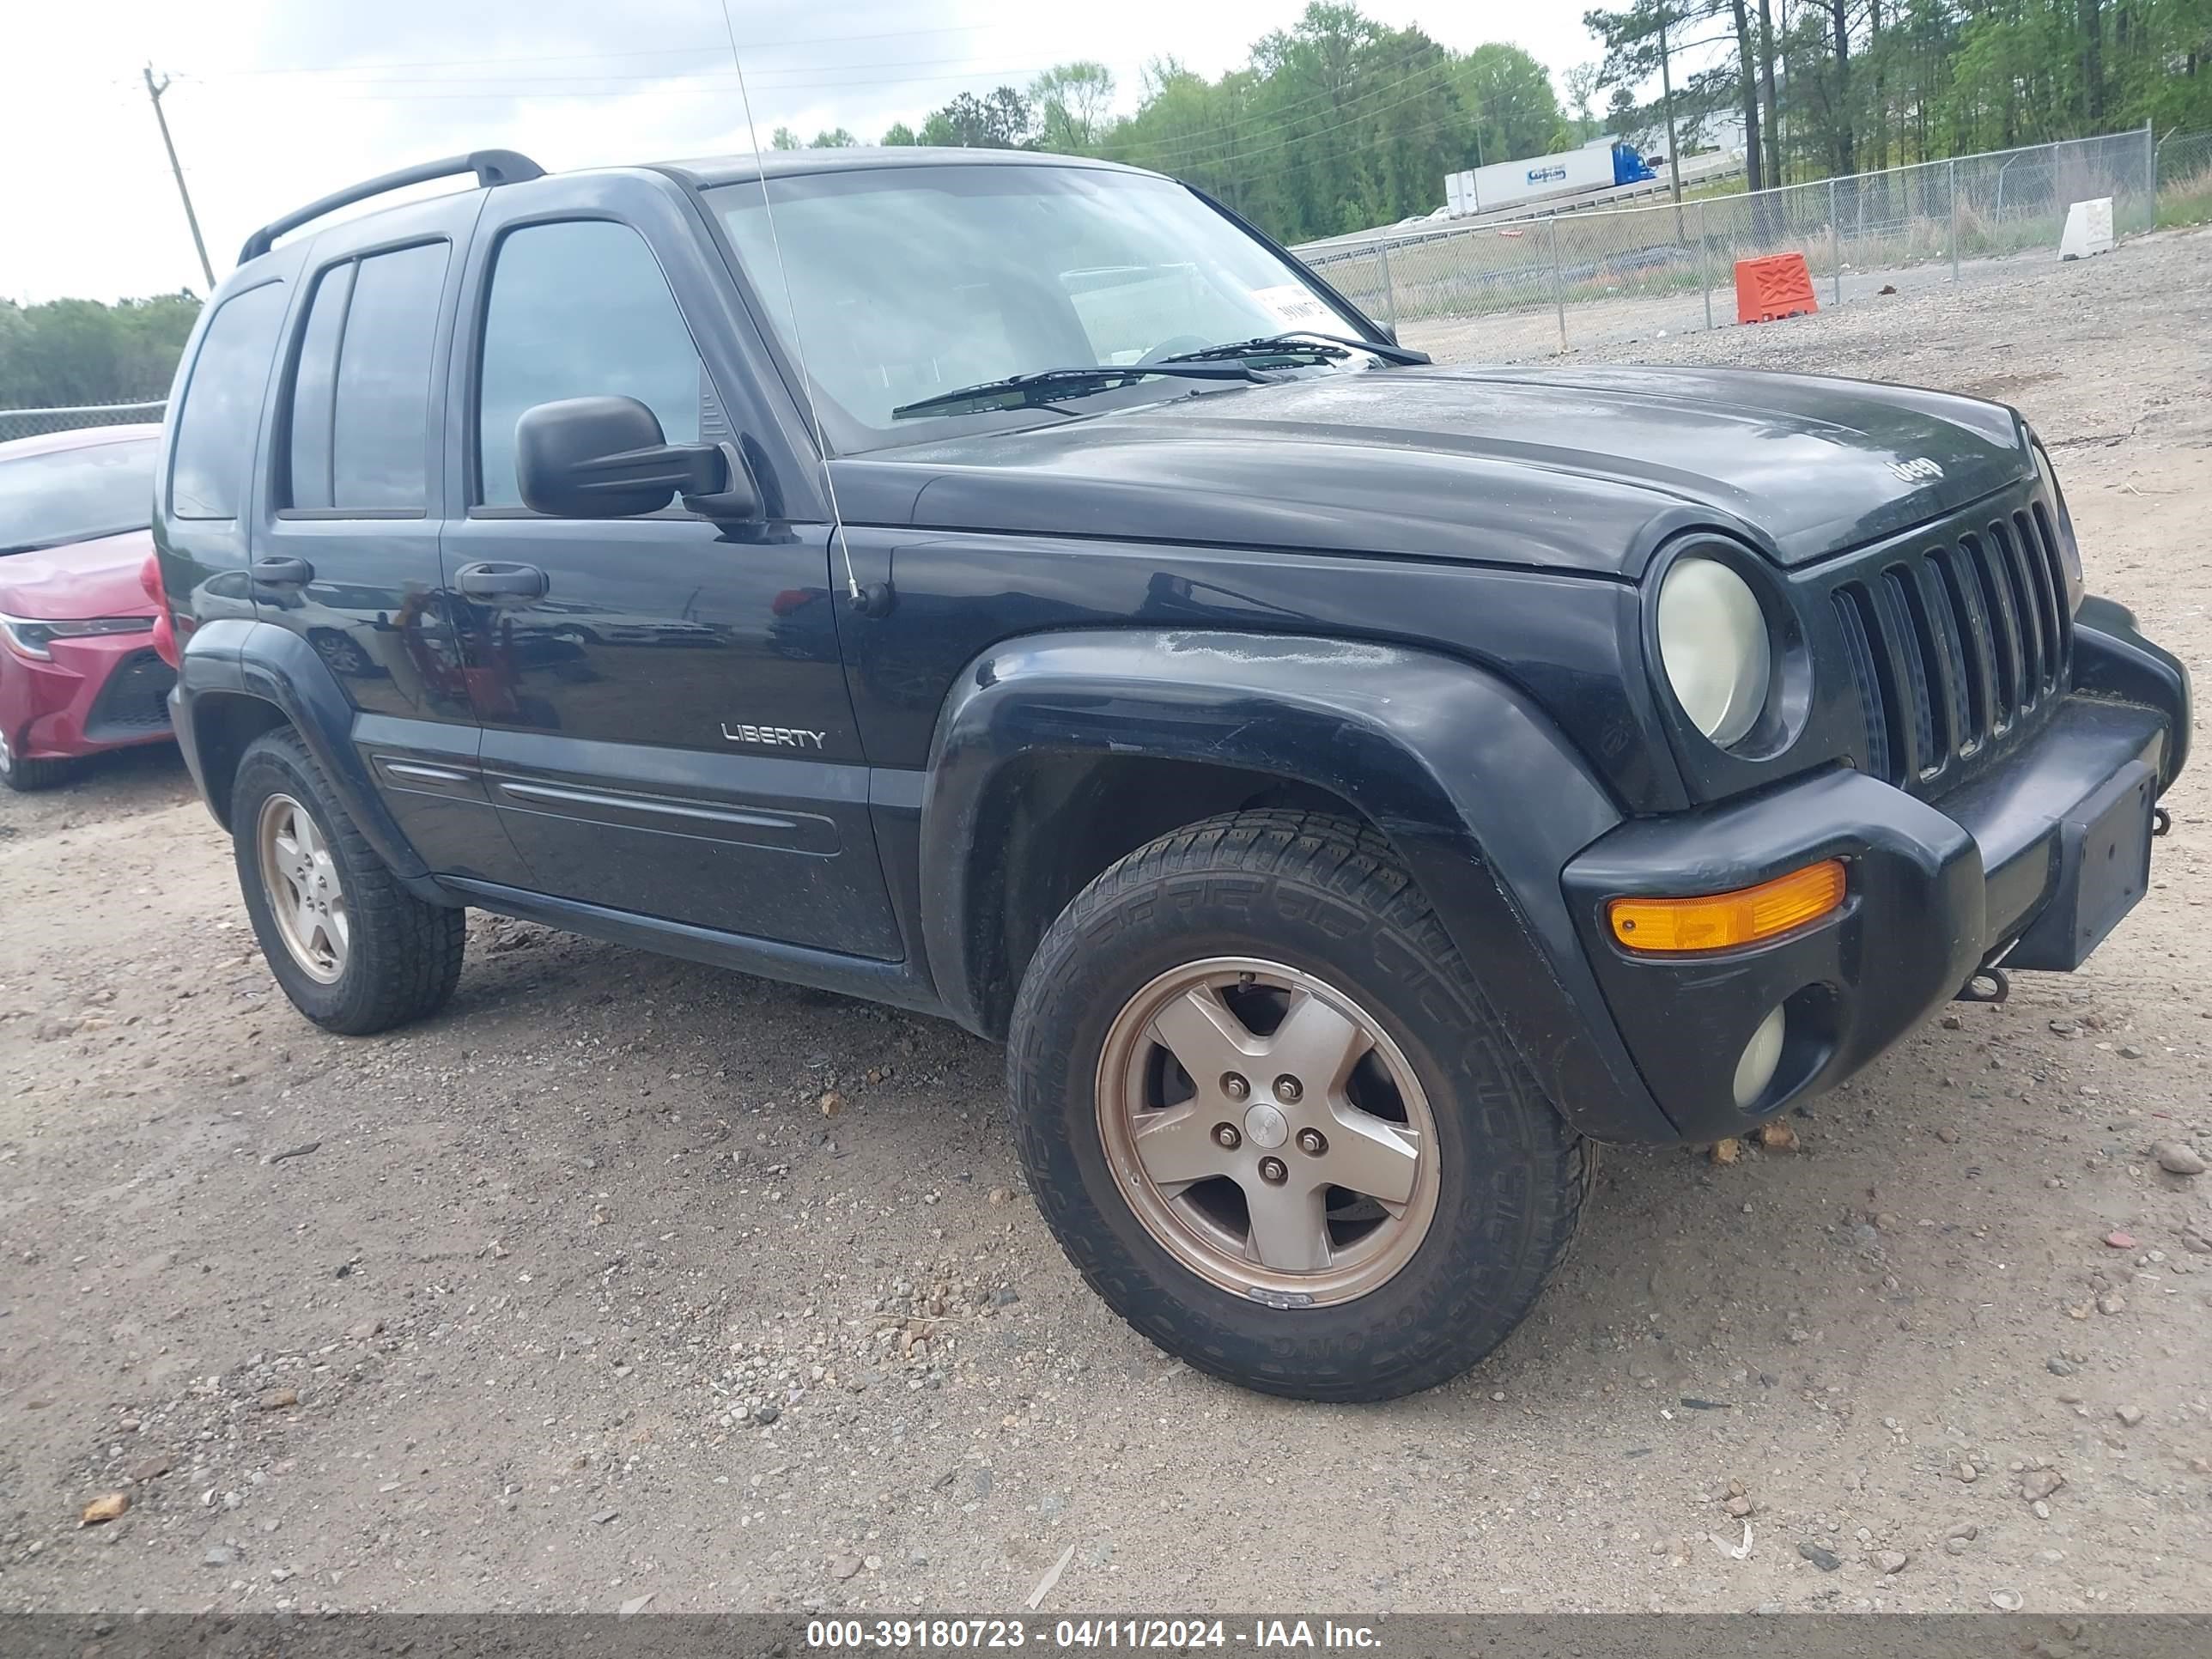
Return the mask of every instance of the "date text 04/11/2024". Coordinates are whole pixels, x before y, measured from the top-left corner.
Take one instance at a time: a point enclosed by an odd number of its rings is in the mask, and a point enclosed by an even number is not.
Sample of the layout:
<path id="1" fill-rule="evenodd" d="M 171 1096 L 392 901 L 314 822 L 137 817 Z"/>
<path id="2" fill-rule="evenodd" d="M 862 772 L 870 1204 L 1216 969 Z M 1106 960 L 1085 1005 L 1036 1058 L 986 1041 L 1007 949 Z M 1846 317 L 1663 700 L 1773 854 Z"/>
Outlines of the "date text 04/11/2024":
<path id="1" fill-rule="evenodd" d="M 1370 1650 L 1380 1644 L 1373 1626 L 1320 1620 L 1260 1618 L 1242 1627 L 1223 1620 L 1065 1620 L 1054 1622 L 1054 1644 L 1061 1647 L 1149 1647 L 1182 1648 L 1244 1646 L 1258 1650 Z"/>
<path id="2" fill-rule="evenodd" d="M 1373 1626 L 1322 1620 L 1257 1618 L 1243 1626 L 1221 1619 L 1092 1618 L 1030 1622 L 1021 1619 L 817 1620 L 808 1622 L 806 1637 L 809 1648 L 876 1650 L 999 1650 L 1049 1645 L 1059 1650 L 1120 1650 L 1180 1651 L 1238 1647 L 1263 1650 L 1309 1649 L 1372 1650 L 1382 1644 Z"/>

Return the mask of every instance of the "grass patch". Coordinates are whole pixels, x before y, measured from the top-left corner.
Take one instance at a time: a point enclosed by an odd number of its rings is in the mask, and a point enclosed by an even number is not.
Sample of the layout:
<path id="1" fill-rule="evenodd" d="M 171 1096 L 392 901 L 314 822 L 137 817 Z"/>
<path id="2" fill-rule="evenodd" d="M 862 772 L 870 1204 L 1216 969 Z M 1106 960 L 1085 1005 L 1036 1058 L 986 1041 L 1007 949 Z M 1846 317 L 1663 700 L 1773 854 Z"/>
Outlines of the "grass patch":
<path id="1" fill-rule="evenodd" d="M 2174 228 L 2199 225 L 2212 222 L 2212 166 L 2161 187 L 2158 195 L 2156 222 L 2160 228 Z"/>

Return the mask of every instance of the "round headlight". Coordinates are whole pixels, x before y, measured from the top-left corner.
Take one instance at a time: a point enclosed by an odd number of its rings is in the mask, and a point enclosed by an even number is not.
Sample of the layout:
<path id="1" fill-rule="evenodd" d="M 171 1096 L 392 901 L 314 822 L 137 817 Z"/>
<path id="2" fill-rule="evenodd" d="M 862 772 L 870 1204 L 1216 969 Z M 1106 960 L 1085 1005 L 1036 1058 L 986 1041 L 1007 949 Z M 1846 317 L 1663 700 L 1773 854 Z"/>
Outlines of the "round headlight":
<path id="1" fill-rule="evenodd" d="M 1711 558 L 1687 556 L 1676 560 L 1662 583 L 1657 606 L 1657 633 L 1660 653 L 1668 681 L 1684 713 L 1705 737 L 1724 748 L 1739 741 L 1752 729 L 1766 702 L 1771 676 L 1771 648 L 1767 624 L 1759 600 L 1747 583 L 1727 565 Z"/>

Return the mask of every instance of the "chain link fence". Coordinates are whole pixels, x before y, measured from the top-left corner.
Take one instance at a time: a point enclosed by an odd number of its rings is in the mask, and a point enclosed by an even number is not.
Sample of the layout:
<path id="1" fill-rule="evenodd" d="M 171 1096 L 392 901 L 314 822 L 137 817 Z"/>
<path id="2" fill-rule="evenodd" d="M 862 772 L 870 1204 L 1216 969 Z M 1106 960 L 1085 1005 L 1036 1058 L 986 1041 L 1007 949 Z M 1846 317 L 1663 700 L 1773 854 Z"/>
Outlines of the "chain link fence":
<path id="1" fill-rule="evenodd" d="M 2191 225 L 2212 222 L 2212 131 L 2168 134 L 2154 146 L 2154 171 L 2158 191 L 2158 222 L 2161 225 Z"/>
<path id="2" fill-rule="evenodd" d="M 1735 322 L 1734 265 L 1739 260 L 1795 251 L 1805 256 L 1821 307 L 1942 283 L 1958 283 L 2054 261 L 2069 203 L 2111 197 L 2117 234 L 2212 216 L 2212 134 L 2172 135 L 2161 144 L 2148 130 L 1965 157 L 1771 189 L 1628 209 L 1566 213 L 1472 227 L 1427 226 L 1421 232 L 1298 249 L 1309 265 L 1374 316 L 1399 326 L 1405 341 L 1455 356 L 1535 356 L 1588 345 L 1729 325 Z"/>
<path id="3" fill-rule="evenodd" d="M 138 403 L 41 409 L 0 410 L 0 441 L 100 426 L 161 422 L 167 400 Z"/>

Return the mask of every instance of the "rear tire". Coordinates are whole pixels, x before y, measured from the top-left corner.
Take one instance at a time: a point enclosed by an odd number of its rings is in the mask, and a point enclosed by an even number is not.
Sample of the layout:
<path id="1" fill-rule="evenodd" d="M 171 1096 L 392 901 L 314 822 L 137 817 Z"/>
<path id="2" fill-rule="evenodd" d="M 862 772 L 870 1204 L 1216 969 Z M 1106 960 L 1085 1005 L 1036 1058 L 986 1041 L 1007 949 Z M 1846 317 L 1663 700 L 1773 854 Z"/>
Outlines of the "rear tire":
<path id="1" fill-rule="evenodd" d="M 1258 810 L 1176 830 L 1121 860 L 1080 892 L 1046 933 L 1024 979 L 1010 1035 L 1010 1083 L 1022 1161 L 1046 1219 L 1085 1279 L 1139 1332 L 1197 1368 L 1263 1392 L 1328 1401 L 1383 1400 L 1441 1384 L 1476 1364 L 1521 1322 L 1571 1241 L 1593 1166 L 1589 1149 L 1542 1097 L 1445 932 L 1382 836 L 1339 817 Z"/>
<path id="2" fill-rule="evenodd" d="M 425 902 L 406 890 L 374 851 L 340 803 L 319 762 L 293 730 L 281 727 L 254 740 L 241 759 L 233 788 L 231 815 L 234 858 L 247 910 L 270 970 L 296 1008 L 317 1025 L 348 1036 L 367 1036 L 428 1015 L 447 1001 L 459 980 L 465 944 L 465 911 Z"/>

